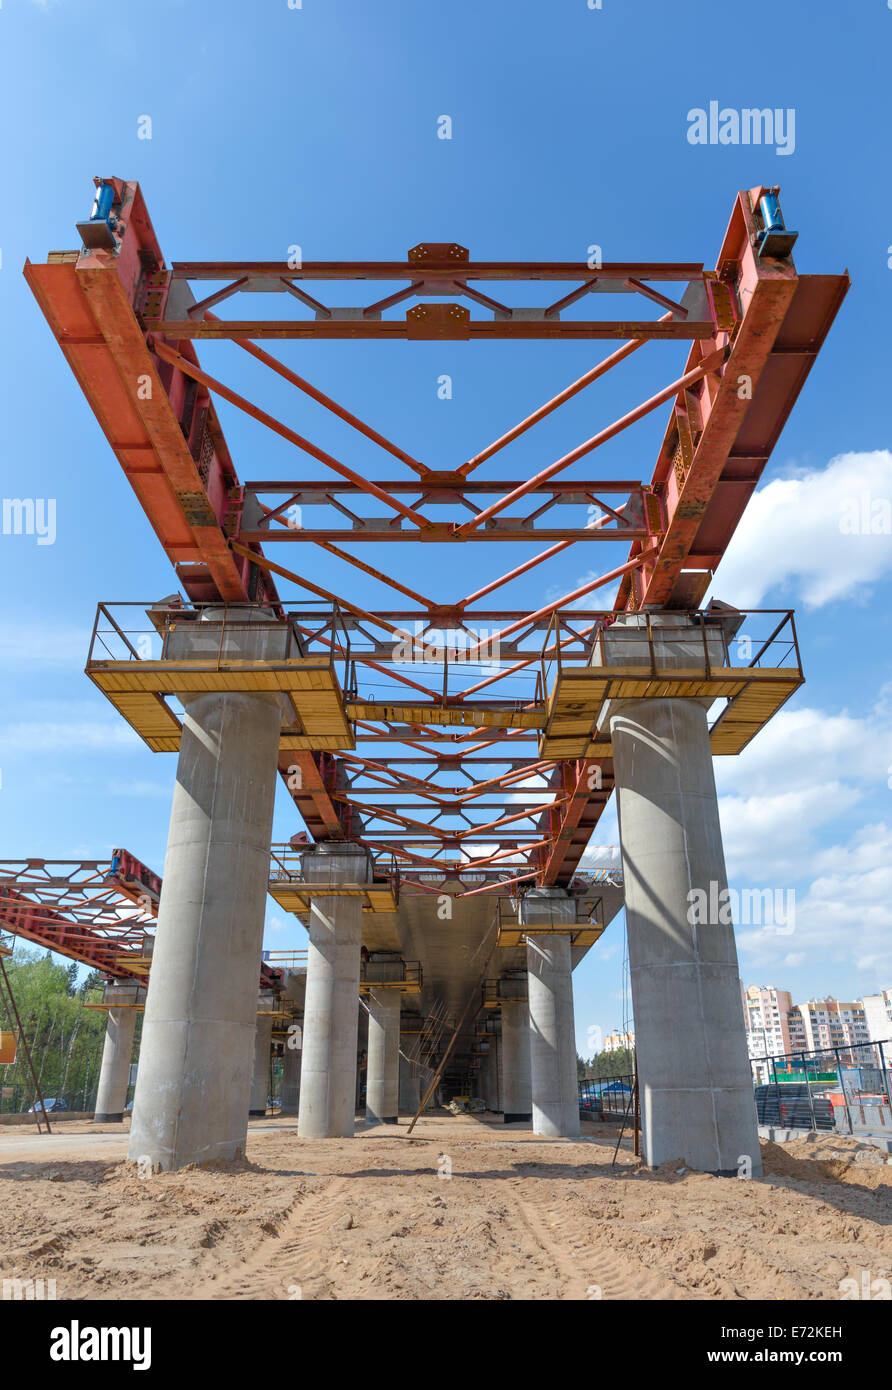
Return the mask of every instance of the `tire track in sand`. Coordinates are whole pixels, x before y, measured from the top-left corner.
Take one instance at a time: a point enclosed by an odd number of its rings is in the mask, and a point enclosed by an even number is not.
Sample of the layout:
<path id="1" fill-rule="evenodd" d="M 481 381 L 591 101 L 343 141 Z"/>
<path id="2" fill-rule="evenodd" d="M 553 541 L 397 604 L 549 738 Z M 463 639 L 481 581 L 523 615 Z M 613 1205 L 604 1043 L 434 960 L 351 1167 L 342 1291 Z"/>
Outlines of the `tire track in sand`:
<path id="1" fill-rule="evenodd" d="M 584 1239 L 579 1230 L 579 1214 L 573 1211 L 551 1209 L 545 1215 L 551 1220 L 548 1229 L 552 1240 L 569 1253 L 569 1262 L 584 1286 L 582 1294 L 566 1293 L 563 1297 L 582 1297 L 588 1300 L 679 1300 L 690 1296 L 673 1281 L 647 1268 L 634 1254 L 617 1249 L 615 1244 L 594 1244 Z M 619 1245 L 622 1240 L 622 1223 L 621 1219 L 609 1223 Z"/>
<path id="2" fill-rule="evenodd" d="M 323 1238 L 346 1208 L 345 1194 L 348 1184 L 346 1177 L 334 1178 L 323 1190 L 309 1193 L 296 1203 L 277 1230 L 250 1252 L 244 1260 L 207 1279 L 205 1296 L 213 1299 L 286 1300 L 313 1297 L 313 1285 L 329 1277 L 328 1262 L 331 1252 Z"/>

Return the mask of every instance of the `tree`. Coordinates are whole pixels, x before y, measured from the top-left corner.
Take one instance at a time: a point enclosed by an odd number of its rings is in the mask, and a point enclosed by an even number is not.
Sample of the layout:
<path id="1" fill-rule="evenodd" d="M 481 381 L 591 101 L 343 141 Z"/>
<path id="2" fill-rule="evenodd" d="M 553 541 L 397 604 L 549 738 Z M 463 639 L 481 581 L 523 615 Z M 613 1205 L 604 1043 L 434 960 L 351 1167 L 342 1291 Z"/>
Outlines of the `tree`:
<path id="1" fill-rule="evenodd" d="M 73 1108 L 82 1108 L 86 1076 L 92 1076 L 91 1091 L 95 1088 L 106 1028 L 106 1012 L 83 1007 L 88 1003 L 101 1001 L 101 984 L 95 971 L 78 986 L 78 966 L 55 964 L 50 954 L 19 949 L 5 964 L 43 1096 L 63 1099 Z M 0 1068 L 2 1084 L 15 1087 L 14 1099 L 5 1106 L 25 1110 L 33 1102 L 33 1084 L 22 1047 L 14 1064 Z M 0 1028 L 15 1030 L 15 1020 L 9 1016 L 4 1005 L 0 1003 Z"/>

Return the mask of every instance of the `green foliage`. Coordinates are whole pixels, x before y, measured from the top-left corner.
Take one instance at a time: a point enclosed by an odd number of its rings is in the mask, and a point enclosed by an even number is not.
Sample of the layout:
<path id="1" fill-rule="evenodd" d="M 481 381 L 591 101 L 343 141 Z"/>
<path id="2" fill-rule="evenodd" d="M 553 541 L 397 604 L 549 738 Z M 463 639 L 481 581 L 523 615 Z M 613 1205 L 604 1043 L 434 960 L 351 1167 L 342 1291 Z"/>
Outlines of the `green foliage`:
<path id="1" fill-rule="evenodd" d="M 634 1070 L 634 1055 L 629 1049 L 624 1048 L 597 1054 L 587 1061 L 577 1056 L 577 1074 L 580 1079 L 601 1079 L 631 1075 Z"/>
<path id="2" fill-rule="evenodd" d="M 15 955 L 4 962 L 43 1096 L 65 1099 L 72 1110 L 90 1109 L 94 1101 L 108 1016 L 104 1011 L 84 1008 L 84 1001 L 101 1001 L 102 987 L 94 971 L 79 985 L 77 964 L 55 964 L 50 954 L 16 948 Z M 0 1084 L 15 1087 L 15 1096 L 0 1103 L 2 1110 L 25 1110 L 33 1102 L 32 1083 L 23 1048 L 19 1046 L 16 1064 L 0 1067 Z M 14 1031 L 16 1025 L 2 999 L 0 1003 L 0 1027 Z"/>

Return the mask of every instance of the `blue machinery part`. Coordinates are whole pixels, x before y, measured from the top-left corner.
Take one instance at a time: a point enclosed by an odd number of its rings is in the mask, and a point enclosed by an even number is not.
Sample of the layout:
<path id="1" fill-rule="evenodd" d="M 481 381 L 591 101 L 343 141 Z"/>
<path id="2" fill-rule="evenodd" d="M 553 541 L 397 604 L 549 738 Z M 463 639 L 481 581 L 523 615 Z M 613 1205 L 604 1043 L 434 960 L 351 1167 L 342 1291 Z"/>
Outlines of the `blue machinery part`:
<path id="1" fill-rule="evenodd" d="M 764 227 L 757 244 L 757 255 L 778 258 L 789 256 L 799 234 L 786 229 L 776 190 L 768 190 L 761 197 L 759 203 L 759 213 Z"/>
<path id="2" fill-rule="evenodd" d="M 106 182 L 99 182 L 89 221 L 79 222 L 75 225 L 84 246 L 87 250 L 99 250 L 116 251 L 118 246 L 114 231 L 117 221 L 112 211 L 115 200 L 115 190 L 113 184 Z"/>

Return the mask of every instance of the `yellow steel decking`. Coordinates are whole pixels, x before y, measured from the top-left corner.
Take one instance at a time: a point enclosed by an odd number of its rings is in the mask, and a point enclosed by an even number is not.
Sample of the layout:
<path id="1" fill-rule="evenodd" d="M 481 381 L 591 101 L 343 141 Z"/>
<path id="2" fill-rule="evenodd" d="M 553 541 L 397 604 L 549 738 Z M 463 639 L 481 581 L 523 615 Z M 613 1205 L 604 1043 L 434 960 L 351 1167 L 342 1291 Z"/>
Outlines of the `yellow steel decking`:
<path id="1" fill-rule="evenodd" d="M 738 753 L 805 680 L 799 668 L 712 667 L 707 676 L 704 668 L 674 668 L 662 671 L 638 666 L 562 668 L 548 696 L 546 721 L 538 752 L 542 758 L 611 757 L 610 730 L 596 728 L 604 702 L 625 699 L 691 698 L 714 700 L 726 697 L 731 701 L 711 730 L 710 741 L 713 755 Z"/>
<path id="2" fill-rule="evenodd" d="M 289 751 L 354 749 L 353 721 L 374 719 L 450 726 L 541 729 L 540 758 L 610 758 L 609 730 L 596 728 L 605 701 L 628 699 L 690 698 L 731 701 L 710 732 L 713 755 L 738 754 L 804 681 L 799 668 L 714 667 L 655 670 L 642 666 L 562 667 L 545 703 L 514 710 L 460 704 L 445 706 L 417 703 L 345 701 L 333 669 L 314 658 L 300 657 L 280 661 L 97 661 L 88 663 L 87 674 L 154 752 L 179 750 L 182 724 L 163 697 L 184 692 L 243 691 L 287 694 L 297 722 L 282 729 L 279 747 Z"/>
<path id="3" fill-rule="evenodd" d="M 444 706 L 414 703 L 407 701 L 385 702 L 349 701 L 346 707 L 350 720 L 397 720 L 419 725 L 436 724 L 478 727 L 511 728 L 542 728 L 546 717 L 541 705 L 515 710 L 476 705 L 472 701 Z"/>
<path id="4" fill-rule="evenodd" d="M 86 673 L 154 752 L 179 750 L 182 724 L 165 702 L 165 695 L 222 691 L 228 692 L 283 693 L 289 697 L 297 722 L 295 726 L 283 726 L 279 748 L 290 751 L 351 749 L 355 747 L 353 730 L 345 711 L 341 689 L 332 667 L 312 657 L 296 657 L 274 662 L 243 660 L 88 661 Z"/>
<path id="5" fill-rule="evenodd" d="M 397 908 L 397 898 L 391 883 L 343 884 L 329 884 L 321 881 L 312 883 L 275 879 L 269 881 L 268 892 L 285 911 L 297 914 L 310 912 L 311 899 L 330 896 L 364 897 L 363 910 L 375 912 L 395 912 Z"/>
<path id="6" fill-rule="evenodd" d="M 601 923 L 558 924 L 551 927 L 547 925 L 523 926 L 510 922 L 502 924 L 499 928 L 497 943 L 499 947 L 510 948 L 523 947 L 526 935 L 536 935 L 553 934 L 570 935 L 571 945 L 583 948 L 592 947 L 606 929 Z"/>

